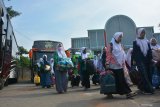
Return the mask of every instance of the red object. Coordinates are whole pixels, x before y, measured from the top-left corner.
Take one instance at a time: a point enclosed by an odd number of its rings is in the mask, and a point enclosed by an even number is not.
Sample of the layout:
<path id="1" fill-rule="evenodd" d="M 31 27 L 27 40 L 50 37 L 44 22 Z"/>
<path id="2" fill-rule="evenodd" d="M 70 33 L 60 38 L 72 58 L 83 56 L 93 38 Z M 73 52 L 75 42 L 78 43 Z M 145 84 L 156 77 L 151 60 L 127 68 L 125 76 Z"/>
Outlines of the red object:
<path id="1" fill-rule="evenodd" d="M 29 58 L 32 59 L 33 52 L 32 49 L 29 51 Z"/>
<path id="2" fill-rule="evenodd" d="M 79 62 L 77 67 L 78 71 L 80 71 L 80 64 Z"/>

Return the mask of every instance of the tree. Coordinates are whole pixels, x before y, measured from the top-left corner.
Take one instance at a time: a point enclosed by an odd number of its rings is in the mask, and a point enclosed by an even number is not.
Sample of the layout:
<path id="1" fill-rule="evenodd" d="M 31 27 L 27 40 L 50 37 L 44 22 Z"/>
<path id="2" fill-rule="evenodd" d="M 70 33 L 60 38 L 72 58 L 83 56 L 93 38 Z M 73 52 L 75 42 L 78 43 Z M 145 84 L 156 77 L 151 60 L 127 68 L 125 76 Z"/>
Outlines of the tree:
<path id="1" fill-rule="evenodd" d="M 22 46 L 17 47 L 19 48 L 19 53 L 20 57 L 19 64 L 21 67 L 21 71 L 22 73 L 21 77 L 23 80 L 24 72 L 24 68 L 28 68 L 30 65 L 30 61 L 28 57 L 24 57 L 23 55 L 25 54 L 29 54 L 28 53 L 27 49 L 26 49 Z"/>
<path id="2" fill-rule="evenodd" d="M 23 54 L 28 54 L 27 48 L 26 50 L 23 46 L 19 46 L 18 49 L 19 47 L 19 53 L 22 57 Z"/>
<path id="3" fill-rule="evenodd" d="M 8 13 L 10 17 L 10 19 L 11 19 L 18 16 L 22 14 L 22 13 L 17 11 L 12 8 L 12 6 L 8 6 L 10 7 L 6 7 Z M 9 1 L 11 0 L 6 0 Z"/>
<path id="4" fill-rule="evenodd" d="M 8 7 L 6 7 L 8 13 L 10 17 L 11 20 L 14 16 L 15 17 L 21 15 L 21 13 L 17 11 L 16 12 L 13 8 L 12 10 L 12 6 Z"/>

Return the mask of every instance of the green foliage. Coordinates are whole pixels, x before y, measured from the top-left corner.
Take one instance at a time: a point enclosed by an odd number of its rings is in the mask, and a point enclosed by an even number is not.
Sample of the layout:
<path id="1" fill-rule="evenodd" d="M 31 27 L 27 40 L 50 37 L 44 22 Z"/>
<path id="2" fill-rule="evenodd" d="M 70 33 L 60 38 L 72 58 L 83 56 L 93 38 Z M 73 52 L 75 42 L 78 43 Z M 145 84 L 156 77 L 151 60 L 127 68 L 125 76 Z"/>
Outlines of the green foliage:
<path id="1" fill-rule="evenodd" d="M 20 61 L 21 67 L 29 67 L 30 65 L 30 59 L 28 57 L 20 56 Z"/>
<path id="2" fill-rule="evenodd" d="M 27 48 L 26 50 L 23 46 L 19 46 L 19 51 L 20 59 L 17 59 L 18 64 L 16 65 L 23 67 L 21 68 L 28 67 L 30 66 L 30 61 L 29 57 L 22 56 L 24 55 L 22 54 L 28 54 Z"/>
<path id="3" fill-rule="evenodd" d="M 6 7 L 8 13 L 10 17 L 11 20 L 13 18 L 21 15 L 21 13 L 13 9 L 11 5 L 10 7 Z M 12 0 L 8 0 L 6 1 L 10 1 Z"/>
<path id="4" fill-rule="evenodd" d="M 19 46 L 19 53 L 22 57 L 23 54 L 28 54 L 27 48 L 26 50 L 23 46 Z"/>
<path id="5" fill-rule="evenodd" d="M 17 11 L 16 12 L 13 8 L 12 10 L 12 6 L 6 8 L 8 13 L 10 17 L 11 20 L 14 16 L 15 17 L 21 15 L 21 13 Z"/>

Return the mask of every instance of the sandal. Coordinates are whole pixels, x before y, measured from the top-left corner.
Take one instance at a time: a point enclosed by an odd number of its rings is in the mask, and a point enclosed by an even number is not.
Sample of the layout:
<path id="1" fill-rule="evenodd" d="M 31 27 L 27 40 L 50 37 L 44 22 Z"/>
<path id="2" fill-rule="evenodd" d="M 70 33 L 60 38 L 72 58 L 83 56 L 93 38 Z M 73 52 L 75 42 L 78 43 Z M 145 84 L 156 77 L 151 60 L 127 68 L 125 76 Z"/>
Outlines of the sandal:
<path id="1" fill-rule="evenodd" d="M 127 100 L 129 98 L 131 98 L 137 95 L 137 93 L 130 93 L 126 95 Z"/>

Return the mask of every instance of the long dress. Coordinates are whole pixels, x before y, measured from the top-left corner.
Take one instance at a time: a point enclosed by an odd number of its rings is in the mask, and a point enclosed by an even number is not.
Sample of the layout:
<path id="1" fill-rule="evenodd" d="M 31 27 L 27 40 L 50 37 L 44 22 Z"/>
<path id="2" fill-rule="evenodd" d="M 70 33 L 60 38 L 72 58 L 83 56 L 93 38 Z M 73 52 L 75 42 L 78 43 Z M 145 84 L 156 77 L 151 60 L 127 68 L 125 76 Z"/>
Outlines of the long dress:
<path id="1" fill-rule="evenodd" d="M 59 57 L 57 53 L 57 51 L 54 55 L 54 65 L 55 77 L 56 89 L 58 93 L 66 92 L 67 90 L 68 82 L 67 71 L 61 71 L 58 69 L 57 68 L 57 64 L 60 58 Z"/>
<path id="2" fill-rule="evenodd" d="M 45 87 L 49 88 L 51 85 L 51 75 L 50 71 L 46 71 L 44 70 L 45 66 L 45 65 L 49 65 L 48 61 L 43 61 L 45 62 L 41 63 L 40 74 L 41 77 L 40 82 L 42 87 L 44 88 Z"/>
<path id="3" fill-rule="evenodd" d="M 89 72 L 87 72 L 87 69 L 85 60 L 82 60 L 81 56 L 79 59 L 80 63 L 80 71 L 82 83 L 82 87 L 83 86 L 86 88 L 90 88 L 90 82 L 89 78 L 90 78 Z"/>
<path id="4" fill-rule="evenodd" d="M 151 61 L 152 59 L 152 53 L 149 43 L 148 44 L 149 49 L 146 56 L 144 56 L 144 55 L 141 51 L 140 47 L 137 44 L 135 40 L 133 43 L 133 50 L 131 60 L 132 63 L 131 63 L 133 66 L 133 61 L 135 61 L 139 71 L 140 71 L 140 75 L 141 79 L 139 83 L 138 84 L 138 88 L 142 91 L 149 93 L 153 93 L 152 80 L 152 73 L 151 69 L 152 65 Z"/>
<path id="5" fill-rule="evenodd" d="M 122 95 L 124 94 L 128 94 L 132 91 L 131 90 L 128 85 L 125 79 L 124 75 L 124 71 L 122 67 L 118 67 L 120 66 L 118 65 L 116 60 L 112 53 L 111 54 L 112 51 L 111 50 L 112 44 L 110 44 L 107 49 L 106 54 L 106 62 L 109 64 L 110 68 L 114 75 L 115 79 L 116 89 L 116 93 L 112 93 L 114 94 L 118 94 Z"/>

